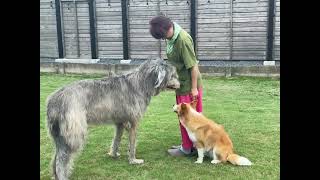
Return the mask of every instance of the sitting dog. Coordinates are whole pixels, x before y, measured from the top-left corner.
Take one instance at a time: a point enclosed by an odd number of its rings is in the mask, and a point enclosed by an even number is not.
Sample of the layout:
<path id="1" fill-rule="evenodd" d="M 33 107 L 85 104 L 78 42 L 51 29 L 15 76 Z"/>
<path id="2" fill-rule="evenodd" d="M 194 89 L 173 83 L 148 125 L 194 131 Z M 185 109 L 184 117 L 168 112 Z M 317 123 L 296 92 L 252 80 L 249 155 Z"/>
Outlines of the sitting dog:
<path id="1" fill-rule="evenodd" d="M 226 132 L 222 126 L 218 124 L 213 121 L 208 119 L 203 115 L 195 110 L 194 109 L 196 101 L 191 103 L 182 103 L 178 105 L 174 105 L 173 111 L 177 113 L 181 123 L 186 129 L 188 133 L 190 139 L 195 145 L 197 149 L 198 153 L 198 157 L 196 163 L 202 163 L 203 161 L 204 153 L 207 152 L 212 153 L 213 159 L 210 163 L 215 164 L 228 161 L 235 165 L 251 165 L 252 163 L 246 158 L 238 155 L 234 153 L 233 149 L 233 145 L 231 140 Z"/>

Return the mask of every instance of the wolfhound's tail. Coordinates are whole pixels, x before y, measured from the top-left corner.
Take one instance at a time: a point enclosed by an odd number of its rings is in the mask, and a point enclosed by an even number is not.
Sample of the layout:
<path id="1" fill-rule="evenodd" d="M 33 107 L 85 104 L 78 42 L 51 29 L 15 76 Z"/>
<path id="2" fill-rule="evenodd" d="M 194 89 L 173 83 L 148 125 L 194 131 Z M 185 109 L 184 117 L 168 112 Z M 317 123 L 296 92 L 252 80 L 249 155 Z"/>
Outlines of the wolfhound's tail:
<path id="1" fill-rule="evenodd" d="M 56 180 L 67 180 L 69 175 L 71 174 L 72 168 L 72 164 L 73 154 L 78 151 L 83 145 L 86 132 L 87 125 L 85 120 L 85 116 L 81 113 L 72 113 L 64 111 L 59 111 L 59 107 L 55 107 L 49 106 L 47 109 L 47 128 L 49 133 L 54 141 L 55 145 L 55 153 L 52 159 L 52 172 Z"/>
<path id="2" fill-rule="evenodd" d="M 61 107 L 56 104 L 58 103 L 53 103 L 49 100 L 47 108 L 47 125 L 48 131 L 52 137 L 56 144 L 58 139 L 63 141 L 63 143 L 69 147 L 71 152 L 75 152 L 79 150 L 82 146 L 85 140 L 85 136 L 87 132 L 87 127 L 86 116 L 80 107 L 74 107 L 78 105 L 77 104 L 73 106 L 73 109 L 70 109 L 65 107 Z M 80 110 L 78 111 L 72 110 L 74 109 Z"/>

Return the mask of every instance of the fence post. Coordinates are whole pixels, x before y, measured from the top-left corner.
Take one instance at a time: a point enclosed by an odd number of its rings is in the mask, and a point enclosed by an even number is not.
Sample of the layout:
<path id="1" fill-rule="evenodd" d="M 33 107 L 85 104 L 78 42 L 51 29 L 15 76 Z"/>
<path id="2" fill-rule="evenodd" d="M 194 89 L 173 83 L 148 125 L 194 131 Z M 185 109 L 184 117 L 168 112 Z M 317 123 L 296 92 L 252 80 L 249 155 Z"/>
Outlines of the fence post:
<path id="1" fill-rule="evenodd" d="M 129 59 L 128 46 L 128 27 L 127 20 L 128 22 L 127 15 L 127 0 L 121 0 L 122 14 L 122 23 L 123 39 L 123 59 L 125 60 Z"/>
<path id="2" fill-rule="evenodd" d="M 233 1 L 235 0 L 230 0 L 230 35 L 229 44 L 230 48 L 229 53 L 229 59 L 232 60 L 233 58 Z"/>
<path id="3" fill-rule="evenodd" d="M 61 6 L 60 0 L 55 0 L 56 14 L 56 20 L 57 26 L 56 24 L 57 30 L 57 34 L 58 46 L 58 50 L 59 58 L 63 58 L 64 56 L 63 38 L 62 31 L 62 24 L 61 19 L 62 21 L 61 14 L 61 8 L 60 4 Z"/>
<path id="4" fill-rule="evenodd" d="M 275 8 L 275 0 L 269 0 L 268 7 L 268 18 L 267 39 L 267 53 L 266 60 L 269 61 L 273 61 L 273 54 L 274 36 L 274 26 Z"/>
<path id="5" fill-rule="evenodd" d="M 89 15 L 90 31 L 91 49 L 92 60 L 93 59 L 97 59 L 98 57 L 97 45 L 96 34 L 96 21 L 95 8 L 96 10 L 95 4 L 95 0 L 89 0 Z"/>
<path id="6" fill-rule="evenodd" d="M 191 4 L 190 2 L 191 7 L 190 18 L 191 18 L 190 27 L 190 33 L 194 43 L 194 50 L 197 58 L 198 55 L 197 54 L 197 45 L 196 28 L 196 2 L 198 1 L 194 0 L 191 0 Z"/>

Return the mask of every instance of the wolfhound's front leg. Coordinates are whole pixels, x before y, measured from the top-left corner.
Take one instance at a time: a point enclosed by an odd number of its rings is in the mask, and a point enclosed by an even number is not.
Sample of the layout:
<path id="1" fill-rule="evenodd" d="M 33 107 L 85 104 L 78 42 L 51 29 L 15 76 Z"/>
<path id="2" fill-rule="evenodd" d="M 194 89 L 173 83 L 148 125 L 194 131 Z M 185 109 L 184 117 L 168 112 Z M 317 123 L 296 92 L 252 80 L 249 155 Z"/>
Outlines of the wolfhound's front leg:
<path id="1" fill-rule="evenodd" d="M 119 157 L 120 155 L 119 151 L 119 147 L 121 139 L 123 133 L 124 125 L 122 124 L 116 124 L 115 127 L 115 131 L 113 141 L 111 145 L 110 150 L 108 154 L 112 157 Z"/>
<path id="2" fill-rule="evenodd" d="M 140 164 L 144 163 L 144 160 L 142 159 L 136 159 L 135 155 L 136 153 L 136 131 L 137 127 L 135 123 L 131 123 L 131 127 L 128 129 L 129 135 L 129 163 L 132 164 Z"/>

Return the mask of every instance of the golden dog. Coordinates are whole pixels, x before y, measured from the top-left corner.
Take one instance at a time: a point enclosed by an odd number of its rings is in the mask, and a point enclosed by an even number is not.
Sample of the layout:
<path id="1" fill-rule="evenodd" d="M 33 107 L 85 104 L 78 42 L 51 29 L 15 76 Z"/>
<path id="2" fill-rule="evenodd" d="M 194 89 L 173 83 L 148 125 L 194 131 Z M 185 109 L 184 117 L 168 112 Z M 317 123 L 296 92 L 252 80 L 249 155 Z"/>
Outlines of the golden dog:
<path id="1" fill-rule="evenodd" d="M 174 105 L 173 110 L 178 114 L 180 122 L 186 129 L 188 133 L 190 139 L 195 145 L 197 149 L 198 153 L 198 157 L 196 163 L 203 163 L 204 152 L 208 152 L 212 151 L 213 159 L 210 163 L 215 164 L 228 161 L 235 165 L 252 165 L 252 163 L 246 158 L 238 155 L 234 153 L 233 149 L 233 145 L 231 140 L 226 132 L 222 126 L 207 118 L 203 115 L 195 110 L 193 107 L 195 107 L 195 102 L 191 103 L 182 103 L 178 105 Z"/>

